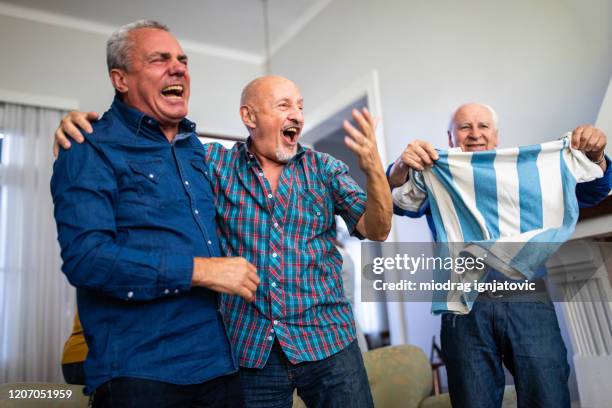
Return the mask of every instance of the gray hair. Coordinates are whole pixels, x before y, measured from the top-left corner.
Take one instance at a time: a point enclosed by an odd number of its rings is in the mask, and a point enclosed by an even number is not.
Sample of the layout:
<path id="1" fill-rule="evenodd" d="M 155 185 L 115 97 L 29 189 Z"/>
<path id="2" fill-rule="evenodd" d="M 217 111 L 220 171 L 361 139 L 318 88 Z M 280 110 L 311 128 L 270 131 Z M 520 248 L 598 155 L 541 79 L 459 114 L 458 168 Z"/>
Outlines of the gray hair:
<path id="1" fill-rule="evenodd" d="M 153 20 L 140 20 L 125 25 L 113 32 L 107 42 L 106 52 L 107 60 L 107 65 L 109 73 L 113 69 L 118 69 L 127 70 L 130 64 L 130 52 L 133 46 L 133 42 L 129 34 L 133 31 L 138 29 L 149 28 L 157 29 L 169 32 L 169 28 L 163 24 Z"/>
<path id="2" fill-rule="evenodd" d="M 498 124 L 499 122 L 498 115 L 494 109 L 489 105 L 480 103 L 476 104 L 484 107 L 490 111 L 495 129 L 498 129 Z M 471 105 L 473 103 L 467 103 L 469 104 L 464 104 L 462 105 L 453 112 L 451 116 L 449 121 L 447 130 L 452 133 L 454 126 L 454 121 L 456 113 L 463 107 L 467 105 Z"/>

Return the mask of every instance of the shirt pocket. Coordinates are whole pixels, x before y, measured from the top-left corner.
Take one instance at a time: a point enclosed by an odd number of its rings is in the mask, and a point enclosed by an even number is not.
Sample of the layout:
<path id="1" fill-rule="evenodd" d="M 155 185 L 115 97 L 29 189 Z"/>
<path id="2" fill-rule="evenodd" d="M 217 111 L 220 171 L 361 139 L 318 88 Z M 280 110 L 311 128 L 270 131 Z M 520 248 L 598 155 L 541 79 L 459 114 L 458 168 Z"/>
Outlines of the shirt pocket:
<path id="1" fill-rule="evenodd" d="M 207 214 L 215 214 L 215 198 L 212 190 L 210 178 L 210 172 L 206 163 L 201 159 L 191 160 L 191 165 L 195 175 L 192 185 L 191 194 L 196 203 L 197 207 L 199 208 Z"/>
<path id="2" fill-rule="evenodd" d="M 303 186 L 299 192 L 298 203 L 298 215 L 297 213 L 298 223 L 302 228 L 302 235 L 310 240 L 327 231 L 332 226 L 333 220 L 333 210 L 331 206 L 331 199 L 328 194 L 327 190 L 324 186 L 317 184 L 311 184 Z"/>
<path id="3" fill-rule="evenodd" d="M 128 165 L 132 173 L 130 183 L 132 181 L 142 201 L 151 205 L 159 205 L 164 197 L 170 193 L 170 189 L 164 187 L 164 176 L 165 170 L 163 162 L 160 158 L 155 160 L 141 161 L 129 161 Z"/>
<path id="4" fill-rule="evenodd" d="M 302 202 L 305 212 L 309 215 L 311 215 L 318 219 L 323 219 L 330 215 L 329 205 L 330 201 L 327 192 L 327 190 L 324 186 L 316 184 L 311 184 L 303 187 L 300 193 L 300 201 Z"/>

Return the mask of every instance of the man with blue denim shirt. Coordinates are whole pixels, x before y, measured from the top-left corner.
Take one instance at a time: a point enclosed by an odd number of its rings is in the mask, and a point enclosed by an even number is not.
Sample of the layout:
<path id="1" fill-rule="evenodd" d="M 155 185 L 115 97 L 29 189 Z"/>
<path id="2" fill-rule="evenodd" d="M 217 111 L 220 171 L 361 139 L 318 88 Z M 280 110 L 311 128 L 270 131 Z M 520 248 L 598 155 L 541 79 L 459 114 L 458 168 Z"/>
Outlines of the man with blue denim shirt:
<path id="1" fill-rule="evenodd" d="M 309 407 L 371 407 L 373 403 L 362 358 L 355 338 L 352 313 L 339 284 L 339 256 L 334 247 L 335 228 L 333 214 L 341 215 L 353 231 L 370 239 L 384 240 L 390 230 L 392 202 L 376 146 L 374 130 L 376 121 L 367 110 L 353 112 L 353 116 L 361 131 L 345 121 L 345 145 L 358 156 L 360 168 L 367 174 L 367 196 L 350 176 L 346 165 L 327 155 L 304 148 L 297 143 L 303 124 L 301 92 L 291 80 L 277 76 L 265 76 L 253 80 L 245 87 L 241 99 L 241 117 L 250 134 L 246 143 L 237 143 L 232 150 L 215 143 L 206 145 L 206 160 L 215 194 L 222 247 L 227 254 L 240 254 L 253 262 L 263 277 L 255 301 L 248 303 L 233 296 L 224 296 L 224 309 L 230 335 L 240 361 L 242 385 L 246 407 L 291 407 L 294 389 Z M 70 112 L 56 132 L 56 141 L 65 148 L 70 147 L 66 133 L 80 144 L 83 135 L 74 131 L 76 125 L 86 130 L 89 125 L 86 118 L 95 119 L 95 113 Z"/>
<path id="2" fill-rule="evenodd" d="M 441 331 L 442 351 L 447 370 L 451 401 L 455 407 L 501 407 L 505 382 L 502 362 L 514 376 L 519 407 L 570 407 L 570 402 L 567 382 L 569 375 L 565 345 L 562 340 L 554 308 L 545 293 L 543 301 L 537 301 L 538 293 L 519 294 L 507 293 L 495 298 L 488 298 L 486 294 L 481 294 L 468 315 L 443 314 Z M 448 133 L 450 147 L 461 147 L 463 151 L 476 151 L 496 149 L 498 138 L 497 115 L 489 106 L 478 104 L 467 104 L 458 108 L 450 123 Z M 612 173 L 609 159 L 605 157 L 606 135 L 591 126 L 582 126 L 575 129 L 572 135 L 572 147 L 581 150 L 604 170 L 604 177 L 577 185 L 576 193 L 580 207 L 593 206 L 607 196 L 612 184 Z M 389 182 L 392 188 L 401 186 L 407 179 L 409 167 L 421 171 L 439 158 L 432 145 L 424 141 L 416 140 L 411 142 L 402 154 L 388 170 Z M 394 213 L 414 218 L 426 215 L 434 240 L 438 241 L 428 203 L 415 212 L 406 211 L 394 206 Z M 509 279 L 497 271 L 491 271 L 487 279 L 501 281 Z"/>
<path id="3" fill-rule="evenodd" d="M 215 212 L 211 188 L 205 176 L 204 151 L 194 132 L 196 125 L 186 119 L 189 90 L 187 59 L 178 43 L 165 26 L 151 21 L 140 21 L 123 27 L 113 34 L 106 45 L 109 73 L 117 94 L 110 109 L 87 136 L 86 142 L 61 153 L 55 164 L 51 185 L 65 274 L 76 288 L 80 315 L 89 350 L 85 365 L 88 393 L 95 392 L 93 406 L 163 407 L 172 406 L 232 407 L 243 404 L 237 367 L 218 307 L 218 291 L 251 300 L 259 282 L 254 266 L 242 258 L 222 258 L 216 233 Z"/>

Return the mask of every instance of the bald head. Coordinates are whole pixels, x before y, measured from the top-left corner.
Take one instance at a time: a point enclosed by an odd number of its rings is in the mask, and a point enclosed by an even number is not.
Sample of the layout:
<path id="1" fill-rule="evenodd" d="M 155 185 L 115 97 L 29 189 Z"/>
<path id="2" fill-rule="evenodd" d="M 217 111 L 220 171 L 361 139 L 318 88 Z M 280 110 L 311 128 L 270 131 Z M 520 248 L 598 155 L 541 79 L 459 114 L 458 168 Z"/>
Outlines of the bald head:
<path id="1" fill-rule="evenodd" d="M 497 148 L 498 136 L 498 121 L 496 112 L 488 105 L 476 103 L 469 103 L 460 106 L 453 115 L 450 121 L 448 128 L 449 147 L 459 147 L 464 151 L 472 151 L 491 150 Z"/>
<path id="2" fill-rule="evenodd" d="M 249 82 L 244 88 L 241 95 L 241 100 L 240 102 L 241 106 L 248 105 L 257 105 L 258 102 L 270 94 L 272 90 L 282 85 L 289 85 L 293 87 L 297 90 L 297 86 L 290 80 L 284 77 L 280 76 L 268 75 L 270 76 L 265 76 L 259 77 Z"/>
<path id="3" fill-rule="evenodd" d="M 277 163 L 286 163 L 297 153 L 297 143 L 303 127 L 302 97 L 295 83 L 286 78 L 279 76 L 263 76 L 248 83 L 242 91 L 240 113 L 243 122 L 248 129 L 254 151 L 260 160 L 267 159 Z"/>

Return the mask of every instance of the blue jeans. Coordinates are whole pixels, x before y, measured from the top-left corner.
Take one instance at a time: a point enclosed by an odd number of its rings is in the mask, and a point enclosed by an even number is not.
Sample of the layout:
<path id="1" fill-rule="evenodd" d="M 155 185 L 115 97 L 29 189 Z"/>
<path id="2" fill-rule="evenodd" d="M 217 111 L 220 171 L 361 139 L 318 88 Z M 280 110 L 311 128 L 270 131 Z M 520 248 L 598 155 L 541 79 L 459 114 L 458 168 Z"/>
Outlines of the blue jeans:
<path id="1" fill-rule="evenodd" d="M 506 366 L 514 378 L 519 408 L 570 408 L 570 403 L 568 383 L 569 371 L 566 349 L 562 339 L 554 307 L 550 302 L 529 302 L 506 300 L 479 301 L 486 295 L 482 294 L 468 315 L 443 314 L 442 319 L 441 339 L 443 357 L 446 365 L 451 402 L 454 408 L 493 408 L 502 406 L 505 378 L 502 363 Z"/>
<path id="2" fill-rule="evenodd" d="M 201 408 L 236 408 L 243 407 L 242 393 L 240 386 L 240 374 L 235 373 L 210 380 L 200 384 L 186 385 L 181 385 L 130 377 L 119 377 L 111 380 L 98 387 L 93 395 L 93 408 Z"/>
<path id="3" fill-rule="evenodd" d="M 352 408 L 373 407 L 373 402 L 361 353 L 356 340 L 343 350 L 323 360 L 294 364 L 290 363 L 276 340 L 266 364 L 262 369 L 241 368 L 240 372 L 243 392 L 246 407 L 277 408 L 292 408 L 293 392 L 296 387 L 298 394 L 309 408 L 325 407 L 330 408 Z"/>

